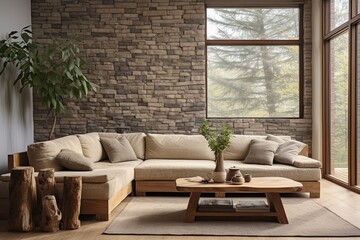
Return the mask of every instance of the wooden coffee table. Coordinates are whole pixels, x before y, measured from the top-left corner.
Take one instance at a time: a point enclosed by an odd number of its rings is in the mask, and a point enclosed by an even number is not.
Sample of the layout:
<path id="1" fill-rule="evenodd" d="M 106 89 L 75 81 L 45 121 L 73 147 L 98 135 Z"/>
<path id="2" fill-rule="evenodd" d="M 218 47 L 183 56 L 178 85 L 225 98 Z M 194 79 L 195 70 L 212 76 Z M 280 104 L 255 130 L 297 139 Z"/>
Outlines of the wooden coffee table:
<path id="1" fill-rule="evenodd" d="M 251 182 L 240 185 L 235 185 L 227 183 L 202 183 L 189 181 L 185 178 L 180 178 L 176 180 L 176 187 L 178 191 L 190 192 L 190 196 L 184 220 L 186 223 L 194 222 L 196 216 L 211 217 L 241 217 L 245 216 L 252 217 L 275 217 L 279 223 L 288 224 L 288 220 L 281 200 L 280 193 L 289 192 L 299 192 L 302 188 L 302 184 L 291 179 L 279 177 L 259 177 L 257 178 L 252 178 Z M 223 193 L 230 192 L 254 192 L 265 193 L 270 210 L 266 212 L 237 212 L 213 211 L 209 212 L 203 211 L 197 211 L 198 203 L 202 192 L 219 192 Z"/>

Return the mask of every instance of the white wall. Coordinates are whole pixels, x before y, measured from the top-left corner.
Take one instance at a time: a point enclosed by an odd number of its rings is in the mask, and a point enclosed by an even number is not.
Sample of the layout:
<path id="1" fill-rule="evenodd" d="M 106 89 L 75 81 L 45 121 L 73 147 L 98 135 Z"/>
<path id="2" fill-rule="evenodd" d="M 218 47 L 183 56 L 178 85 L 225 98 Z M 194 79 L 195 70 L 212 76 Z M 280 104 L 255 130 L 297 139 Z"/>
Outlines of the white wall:
<path id="1" fill-rule="evenodd" d="M 10 67 L 0 78 L 0 173 L 3 173 L 7 171 L 7 155 L 10 153 L 22 151 L 26 150 L 26 146 L 33 141 L 33 129 L 32 106 L 32 95 L 29 89 L 24 90 L 22 94 L 19 94 L 18 87 L 13 87 L 13 82 L 17 76 L 15 67 Z M 8 33 L 14 30 L 19 30 L 24 27 L 31 24 L 31 4 L 30 0 L 1 0 L 0 15 L 0 39 L 4 39 Z"/>

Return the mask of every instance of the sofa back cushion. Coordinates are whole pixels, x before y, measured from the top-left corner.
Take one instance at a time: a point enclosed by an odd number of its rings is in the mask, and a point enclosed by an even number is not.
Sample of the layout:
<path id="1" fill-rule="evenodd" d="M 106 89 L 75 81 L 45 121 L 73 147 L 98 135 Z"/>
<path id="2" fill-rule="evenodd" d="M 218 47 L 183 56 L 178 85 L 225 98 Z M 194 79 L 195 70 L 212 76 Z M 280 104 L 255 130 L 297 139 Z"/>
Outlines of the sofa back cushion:
<path id="1" fill-rule="evenodd" d="M 27 150 L 30 165 L 34 167 L 35 171 L 39 171 L 40 169 L 47 168 L 53 168 L 56 170 L 61 170 L 64 168 L 56 161 L 55 157 L 59 154 L 62 149 L 69 149 L 81 154 L 83 154 L 81 145 L 79 140 L 77 136 L 73 135 L 68 136 L 49 141 L 41 142 L 36 143 L 28 145 Z"/>
<path id="2" fill-rule="evenodd" d="M 93 133 L 89 133 L 78 135 L 79 140 L 81 144 L 83 153 L 85 157 L 87 157 L 91 162 L 95 162 L 106 159 L 107 157 L 106 153 L 101 144 L 99 134 L 96 132 L 91 132 Z"/>
<path id="3" fill-rule="evenodd" d="M 230 146 L 226 149 L 224 151 L 224 159 L 227 160 L 244 160 L 248 154 L 249 150 L 250 143 L 252 139 L 260 139 L 265 140 L 267 136 L 257 135 L 235 135 L 230 138 Z M 289 136 L 281 136 L 282 139 L 290 140 L 292 138 Z"/>
<path id="4" fill-rule="evenodd" d="M 249 149 L 250 141 L 253 139 L 265 139 L 266 137 L 267 136 L 247 135 L 233 135 L 230 139 L 230 146 L 224 150 L 224 159 L 227 160 L 243 160 L 247 156 Z"/>
<path id="5" fill-rule="evenodd" d="M 205 160 L 214 160 L 214 154 L 208 146 L 208 141 L 201 135 L 192 135 L 170 134 L 148 134 L 146 137 L 146 159 L 182 159 Z"/>
<path id="6" fill-rule="evenodd" d="M 122 134 L 116 133 L 99 133 L 99 136 L 102 137 L 110 137 L 115 138 L 123 136 L 125 136 L 127 140 L 128 140 L 136 155 L 138 159 L 145 159 L 145 140 L 146 134 L 142 133 L 126 133 Z"/>

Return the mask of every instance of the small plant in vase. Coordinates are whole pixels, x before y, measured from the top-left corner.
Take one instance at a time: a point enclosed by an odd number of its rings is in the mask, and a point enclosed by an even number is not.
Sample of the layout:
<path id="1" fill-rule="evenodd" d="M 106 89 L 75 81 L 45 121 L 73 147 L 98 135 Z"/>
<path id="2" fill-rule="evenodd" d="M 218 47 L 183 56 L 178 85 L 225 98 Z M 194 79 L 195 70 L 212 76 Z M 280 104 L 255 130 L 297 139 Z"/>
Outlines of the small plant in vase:
<path id="1" fill-rule="evenodd" d="M 211 131 L 210 129 L 209 122 L 206 120 L 200 128 L 199 130 L 201 134 L 202 135 L 203 135 L 208 142 L 208 145 L 215 155 L 216 166 L 212 177 L 215 183 L 216 182 L 225 182 L 226 178 L 226 172 L 224 167 L 223 158 L 223 152 L 226 148 L 230 146 L 230 139 L 233 134 L 233 132 L 228 125 L 223 125 L 222 129 L 219 131 Z"/>

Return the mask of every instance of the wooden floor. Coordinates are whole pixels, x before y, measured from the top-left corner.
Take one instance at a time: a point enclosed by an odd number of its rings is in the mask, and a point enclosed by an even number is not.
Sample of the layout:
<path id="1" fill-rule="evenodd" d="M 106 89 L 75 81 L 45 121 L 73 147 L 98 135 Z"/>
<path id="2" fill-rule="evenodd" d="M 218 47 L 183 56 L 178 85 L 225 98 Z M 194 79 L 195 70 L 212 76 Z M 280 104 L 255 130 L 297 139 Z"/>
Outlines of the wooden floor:
<path id="1" fill-rule="evenodd" d="M 60 231 L 56 233 L 44 233 L 40 232 L 22 233 L 7 232 L 7 221 L 0 221 L 0 239 L 18 239 L 37 240 L 42 239 L 46 240 L 59 239 L 67 239 L 106 240 L 110 239 L 131 240 L 168 240 L 172 239 L 179 240 L 240 240 L 257 239 L 255 240 L 271 239 L 268 237 L 212 237 L 206 236 L 202 237 L 194 236 L 137 236 L 115 235 L 102 235 L 102 233 L 110 222 L 96 222 L 94 218 L 82 219 L 82 225 L 80 229 L 68 231 Z M 360 195 L 345 189 L 325 180 L 322 180 L 321 198 L 314 200 L 326 207 L 354 225 L 360 228 Z M 130 198 L 128 198 L 117 207 L 111 217 L 112 220 L 126 205 Z M 270 238 L 283 240 L 296 239 L 308 239 L 306 238 L 294 238 L 296 237 L 287 238 L 281 237 L 283 238 Z M 310 238 L 315 239 L 360 239 L 360 238 Z"/>

